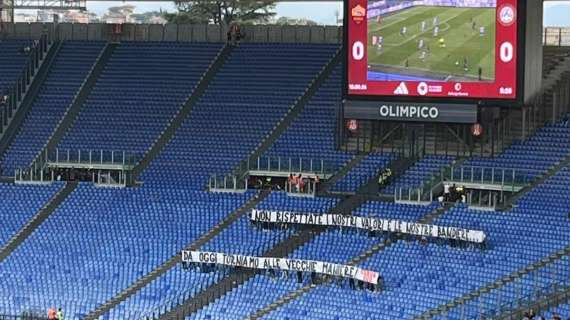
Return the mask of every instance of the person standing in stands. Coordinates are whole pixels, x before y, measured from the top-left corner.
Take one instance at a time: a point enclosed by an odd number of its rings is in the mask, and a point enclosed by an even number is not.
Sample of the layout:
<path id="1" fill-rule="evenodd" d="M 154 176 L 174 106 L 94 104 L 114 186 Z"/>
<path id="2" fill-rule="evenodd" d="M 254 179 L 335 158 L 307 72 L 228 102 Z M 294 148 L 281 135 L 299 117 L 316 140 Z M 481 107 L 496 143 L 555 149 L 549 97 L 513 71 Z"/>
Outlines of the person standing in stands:
<path id="1" fill-rule="evenodd" d="M 64 316 L 63 312 L 61 308 L 59 308 L 57 312 L 57 320 L 64 320 Z"/>
<path id="2" fill-rule="evenodd" d="M 298 283 L 302 283 L 303 281 L 303 275 L 301 271 L 297 271 L 297 281 Z"/>
<path id="3" fill-rule="evenodd" d="M 235 31 L 236 45 L 239 44 L 240 41 L 242 37 L 241 30 L 241 28 L 239 24 L 235 24 Z"/>
<path id="4" fill-rule="evenodd" d="M 448 202 L 449 200 L 450 191 L 450 187 L 449 183 L 445 182 L 444 183 L 444 191 L 443 200 L 444 202 Z"/>
<path id="5" fill-rule="evenodd" d="M 48 316 L 48 320 L 56 320 L 56 312 L 55 308 L 51 307 L 48 310 L 47 314 Z"/>

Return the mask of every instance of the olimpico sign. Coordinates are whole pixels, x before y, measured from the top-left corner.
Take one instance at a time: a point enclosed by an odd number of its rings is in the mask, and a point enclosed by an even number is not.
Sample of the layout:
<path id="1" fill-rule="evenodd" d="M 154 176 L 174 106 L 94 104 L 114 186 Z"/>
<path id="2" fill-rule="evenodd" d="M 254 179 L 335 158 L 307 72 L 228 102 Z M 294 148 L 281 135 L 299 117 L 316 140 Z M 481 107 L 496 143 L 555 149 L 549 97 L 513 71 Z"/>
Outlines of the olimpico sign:
<path id="1" fill-rule="evenodd" d="M 426 106 L 404 105 L 400 105 L 384 104 L 380 106 L 379 111 L 380 117 L 385 118 L 406 118 L 411 119 L 432 120 L 436 120 L 439 116 L 439 109 L 434 106 Z"/>
<path id="2" fill-rule="evenodd" d="M 380 120 L 399 121 L 434 122 L 457 123 L 466 123 L 471 124 L 477 122 L 477 106 L 474 104 L 457 104 L 413 103 L 359 100 L 344 100 L 344 119 Z"/>

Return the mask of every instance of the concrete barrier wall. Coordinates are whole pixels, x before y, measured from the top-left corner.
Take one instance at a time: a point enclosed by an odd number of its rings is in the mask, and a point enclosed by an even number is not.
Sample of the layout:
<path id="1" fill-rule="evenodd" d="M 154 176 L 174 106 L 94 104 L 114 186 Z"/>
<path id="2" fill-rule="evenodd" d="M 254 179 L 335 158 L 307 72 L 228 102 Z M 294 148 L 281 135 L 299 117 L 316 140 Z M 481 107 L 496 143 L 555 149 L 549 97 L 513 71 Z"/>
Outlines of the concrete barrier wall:
<path id="1" fill-rule="evenodd" d="M 3 23 L 3 36 L 38 39 L 44 31 L 54 33 L 62 40 L 146 41 L 173 41 L 196 42 L 225 42 L 227 29 L 217 25 L 187 25 L 167 24 L 163 25 L 157 24 L 123 24 L 121 34 L 113 34 L 112 25 L 104 24 L 81 24 L 61 23 L 56 25 L 49 23 L 17 23 L 13 24 Z M 287 26 L 265 25 L 246 25 L 242 27 L 244 42 L 278 42 L 301 43 L 342 43 L 342 28 L 335 26 Z"/>

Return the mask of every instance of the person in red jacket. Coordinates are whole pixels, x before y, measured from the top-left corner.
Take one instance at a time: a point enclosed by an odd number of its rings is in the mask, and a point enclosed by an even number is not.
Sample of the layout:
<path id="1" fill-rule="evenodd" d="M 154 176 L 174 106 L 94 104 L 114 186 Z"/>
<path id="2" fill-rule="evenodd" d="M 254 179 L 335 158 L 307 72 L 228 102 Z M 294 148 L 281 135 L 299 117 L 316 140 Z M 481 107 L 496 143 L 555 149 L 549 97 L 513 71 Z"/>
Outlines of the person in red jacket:
<path id="1" fill-rule="evenodd" d="M 56 312 L 55 308 L 51 307 L 48 310 L 47 314 L 48 316 L 48 320 L 56 320 Z"/>

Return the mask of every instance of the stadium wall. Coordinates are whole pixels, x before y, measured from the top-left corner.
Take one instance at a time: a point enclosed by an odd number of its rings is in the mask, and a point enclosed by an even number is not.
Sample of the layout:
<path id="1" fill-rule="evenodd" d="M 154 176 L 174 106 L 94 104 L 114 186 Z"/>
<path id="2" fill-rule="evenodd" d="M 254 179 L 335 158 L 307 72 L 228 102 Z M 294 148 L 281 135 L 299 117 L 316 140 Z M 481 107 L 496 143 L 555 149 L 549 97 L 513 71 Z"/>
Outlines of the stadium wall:
<path id="1" fill-rule="evenodd" d="M 525 73 L 524 96 L 524 104 L 531 104 L 541 92 L 542 86 L 542 75 L 543 53 L 542 43 L 543 31 L 543 4 L 539 1 L 528 1 L 526 3 L 525 44 Z"/>
<path id="2" fill-rule="evenodd" d="M 19 23 L 11 24 L 7 23 L 3 25 L 4 34 L 10 37 L 38 39 L 43 32 L 55 33 L 61 40 L 111 40 L 134 41 L 172 41 L 195 42 L 226 42 L 226 29 L 220 25 L 158 24 L 123 24 L 121 34 L 115 36 L 112 30 L 113 24 L 80 24 L 62 23 L 55 25 L 51 23 Z M 264 25 L 242 26 L 242 31 L 245 36 L 243 42 L 279 42 L 302 43 L 342 43 L 342 27 L 334 26 L 286 26 Z"/>

